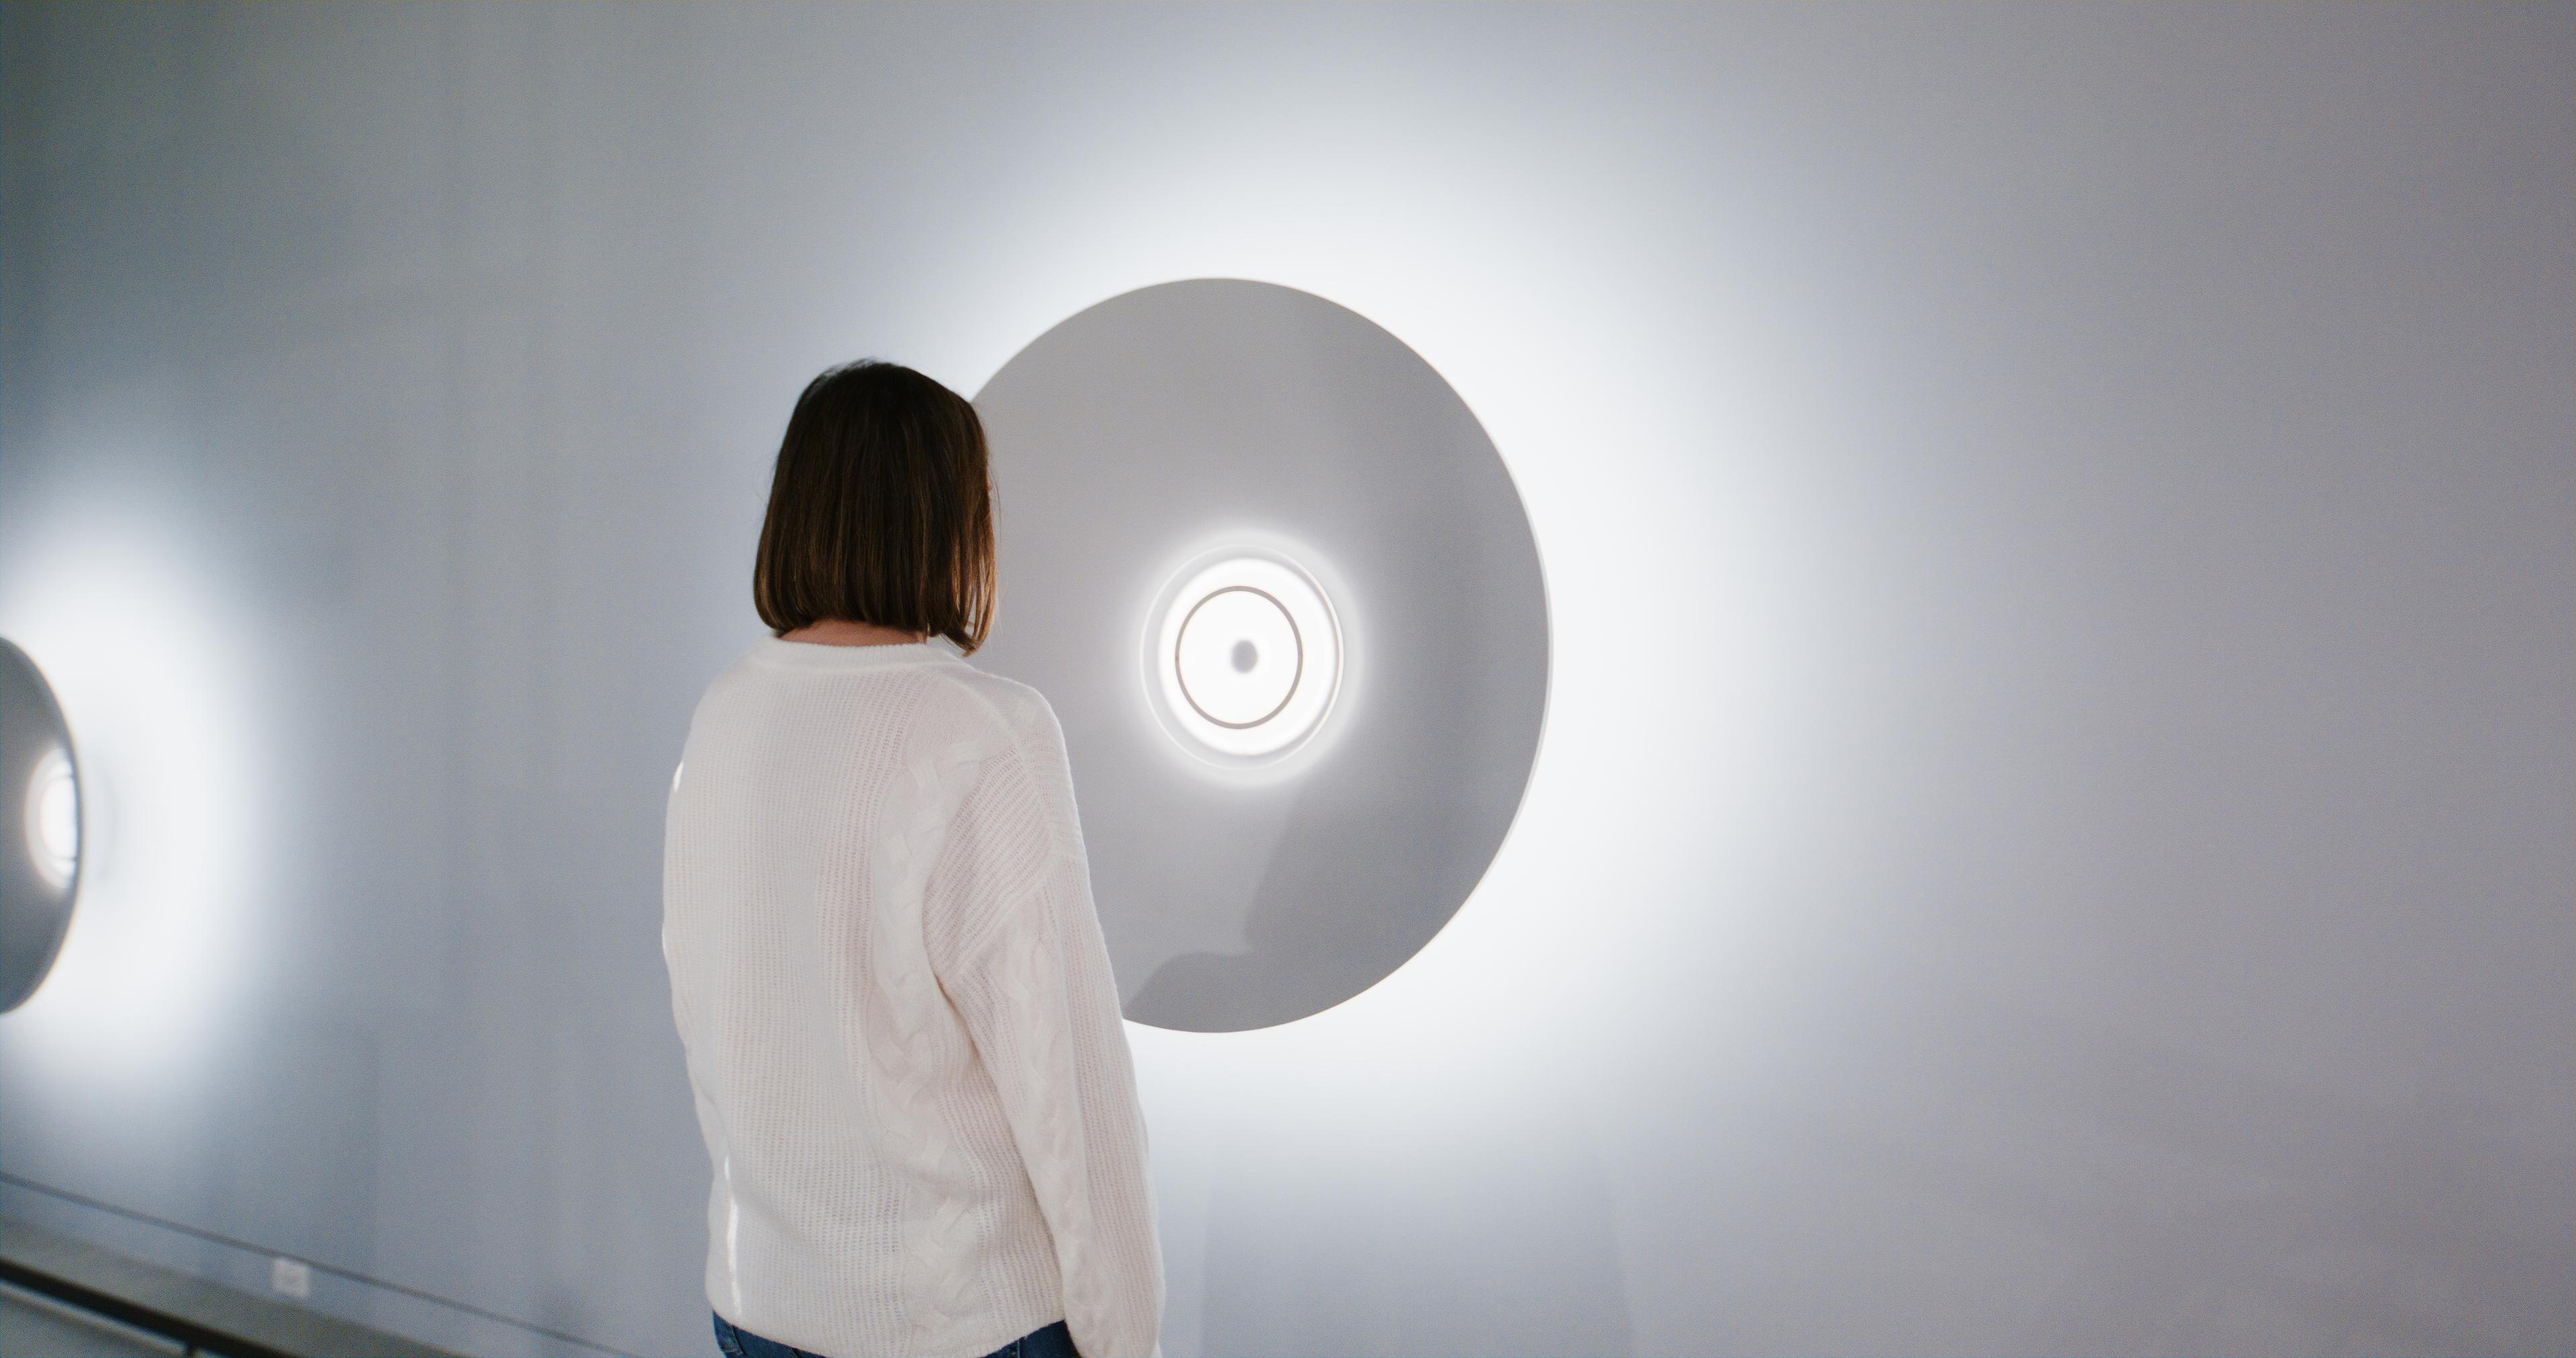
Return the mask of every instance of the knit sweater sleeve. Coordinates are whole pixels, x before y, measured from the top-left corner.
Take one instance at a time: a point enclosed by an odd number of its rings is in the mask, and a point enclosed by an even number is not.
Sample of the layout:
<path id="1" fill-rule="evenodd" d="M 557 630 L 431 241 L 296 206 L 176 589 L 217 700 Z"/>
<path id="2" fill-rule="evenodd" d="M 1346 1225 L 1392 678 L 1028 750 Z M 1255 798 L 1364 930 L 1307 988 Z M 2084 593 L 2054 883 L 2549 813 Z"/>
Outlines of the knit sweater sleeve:
<path id="1" fill-rule="evenodd" d="M 932 876 L 931 963 L 994 1083 L 1055 1246 L 1071 1338 L 1086 1358 L 1156 1355 L 1164 1290 L 1143 1120 L 1111 965 L 1092 896 L 1060 730 L 1041 700 L 982 768 Z"/>

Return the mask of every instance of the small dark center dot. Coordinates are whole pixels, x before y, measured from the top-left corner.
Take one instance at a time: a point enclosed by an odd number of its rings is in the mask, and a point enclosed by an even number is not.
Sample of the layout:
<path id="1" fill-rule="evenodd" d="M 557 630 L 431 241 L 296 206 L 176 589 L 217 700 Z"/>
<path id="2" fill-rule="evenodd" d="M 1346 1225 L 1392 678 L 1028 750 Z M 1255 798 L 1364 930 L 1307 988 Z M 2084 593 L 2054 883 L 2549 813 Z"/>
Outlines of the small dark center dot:
<path id="1" fill-rule="evenodd" d="M 1249 673 L 1258 661 L 1258 650 L 1250 640 L 1239 640 L 1231 650 L 1231 659 L 1233 667 L 1238 673 Z"/>

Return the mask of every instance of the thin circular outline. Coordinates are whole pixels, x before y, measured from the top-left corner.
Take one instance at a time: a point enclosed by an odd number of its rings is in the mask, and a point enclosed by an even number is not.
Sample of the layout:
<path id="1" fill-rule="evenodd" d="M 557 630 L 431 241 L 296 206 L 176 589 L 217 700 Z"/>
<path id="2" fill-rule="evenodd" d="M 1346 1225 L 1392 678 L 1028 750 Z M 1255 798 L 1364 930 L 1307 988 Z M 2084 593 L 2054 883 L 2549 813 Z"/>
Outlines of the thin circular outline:
<path id="1" fill-rule="evenodd" d="M 1205 595 L 1185 614 L 1176 632 L 1172 661 L 1176 680 L 1184 698 L 1195 712 L 1212 724 L 1229 729 L 1242 730 L 1262 725 L 1279 715 L 1295 697 L 1302 679 L 1305 650 L 1301 632 L 1292 613 L 1278 597 L 1254 586 L 1237 584 L 1224 586 Z M 1197 612 L 1216 597 L 1233 592 L 1253 594 L 1271 603 L 1290 630 L 1296 649 L 1296 665 L 1287 689 L 1277 704 L 1261 716 L 1246 722 L 1229 722 L 1216 717 L 1199 704 L 1190 690 L 1180 663 L 1180 650 Z"/>
<path id="2" fill-rule="evenodd" d="M 1309 543 L 1269 527 L 1239 526 L 1229 531 L 1201 537 L 1195 549 L 1164 558 L 1169 571 L 1162 586 L 1150 596 L 1136 657 L 1143 711 L 1198 771 L 1240 785 L 1266 784 L 1289 776 L 1314 751 L 1333 742 L 1331 715 L 1351 700 L 1342 690 L 1352 662 L 1351 640 L 1343 628 L 1343 610 L 1325 588 L 1326 575 L 1304 564 L 1317 555 Z M 1247 560 L 1278 568 L 1314 595 L 1320 632 L 1317 649 L 1329 641 L 1330 663 L 1316 668 L 1326 679 L 1314 719 L 1284 743 L 1258 753 L 1238 753 L 1210 744 L 1213 737 L 1251 735 L 1202 722 L 1177 692 L 1177 675 L 1165 672 L 1159 638 L 1165 628 L 1177 631 L 1185 585 L 1234 560 Z M 1309 700 L 1302 681 L 1290 705 L 1294 709 Z"/>

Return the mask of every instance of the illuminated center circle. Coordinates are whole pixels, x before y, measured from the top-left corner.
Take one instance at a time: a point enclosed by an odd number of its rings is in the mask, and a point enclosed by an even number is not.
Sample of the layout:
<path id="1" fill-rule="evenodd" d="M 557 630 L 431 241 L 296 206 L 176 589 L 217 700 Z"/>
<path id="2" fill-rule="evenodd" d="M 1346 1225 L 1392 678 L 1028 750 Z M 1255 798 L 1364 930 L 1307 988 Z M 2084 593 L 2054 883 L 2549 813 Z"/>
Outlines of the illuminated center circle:
<path id="1" fill-rule="evenodd" d="M 40 759 L 31 778 L 26 800 L 27 836 L 33 861 L 49 883 L 58 887 L 69 883 L 78 858 L 79 840 L 77 784 L 68 758 L 58 749 Z"/>
<path id="2" fill-rule="evenodd" d="M 1198 600 L 1184 617 L 1175 646 L 1174 667 L 1186 701 L 1198 715 L 1225 728 L 1248 729 L 1276 718 L 1293 698 L 1303 676 L 1303 644 L 1293 619 L 1275 597 L 1251 586 L 1226 586 Z"/>
<path id="3" fill-rule="evenodd" d="M 1317 729 L 1332 705 L 1341 674 L 1338 620 L 1313 579 L 1292 563 L 1270 556 L 1245 554 L 1184 571 L 1159 601 L 1149 655 L 1165 721 L 1194 751 L 1223 762 L 1266 761 L 1292 751 Z"/>

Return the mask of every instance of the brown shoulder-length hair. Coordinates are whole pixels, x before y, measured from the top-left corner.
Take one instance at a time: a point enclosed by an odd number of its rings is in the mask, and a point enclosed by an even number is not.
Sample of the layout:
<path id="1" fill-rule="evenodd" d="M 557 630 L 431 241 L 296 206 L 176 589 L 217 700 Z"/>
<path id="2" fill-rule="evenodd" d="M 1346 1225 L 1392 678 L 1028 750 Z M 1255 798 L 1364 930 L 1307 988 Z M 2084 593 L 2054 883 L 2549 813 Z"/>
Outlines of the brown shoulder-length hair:
<path id="1" fill-rule="evenodd" d="M 758 614 L 777 636 L 825 619 L 843 619 L 945 637 L 970 654 L 984 642 L 994 611 L 997 587 L 986 438 L 972 405 L 928 376 L 900 365 L 872 360 L 829 369 L 810 382 L 796 403 L 780 447 L 754 569 L 753 591 Z"/>

